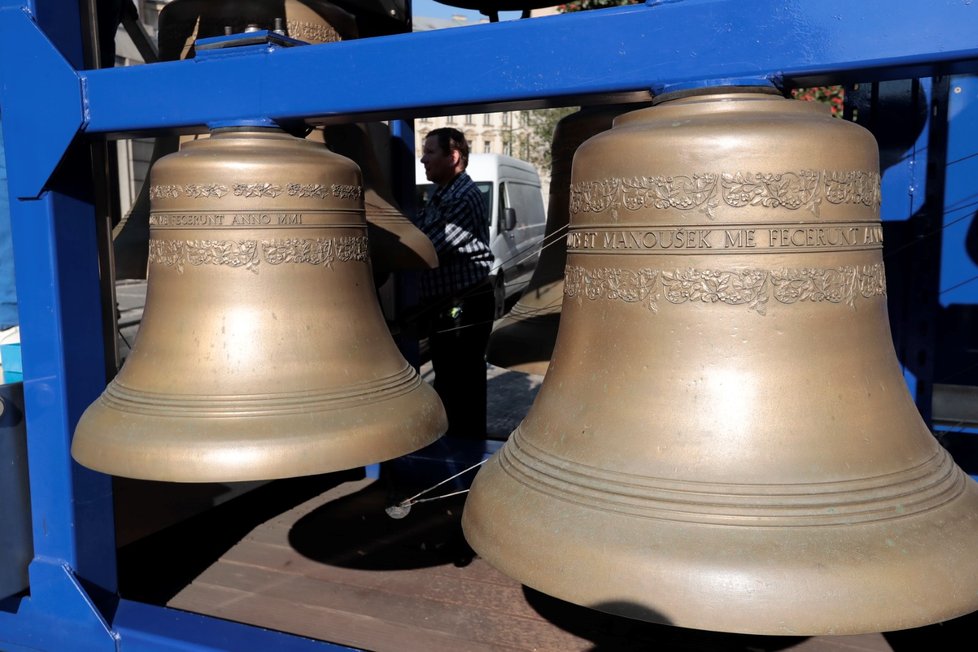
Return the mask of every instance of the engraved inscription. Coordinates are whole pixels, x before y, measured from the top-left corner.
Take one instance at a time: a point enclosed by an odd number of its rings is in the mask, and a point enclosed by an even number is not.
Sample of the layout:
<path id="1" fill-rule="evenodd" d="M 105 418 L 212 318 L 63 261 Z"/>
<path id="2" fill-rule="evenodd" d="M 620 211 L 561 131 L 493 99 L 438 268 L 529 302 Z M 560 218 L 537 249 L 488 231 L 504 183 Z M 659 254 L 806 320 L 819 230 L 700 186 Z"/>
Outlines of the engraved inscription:
<path id="1" fill-rule="evenodd" d="M 364 235 L 337 238 L 227 241 L 229 240 L 167 240 L 151 239 L 149 243 L 149 259 L 151 263 L 175 268 L 181 274 L 187 265 L 220 265 L 234 267 L 243 267 L 257 273 L 261 261 L 272 265 L 289 264 L 310 264 L 331 267 L 334 262 L 367 261 L 369 257 L 367 239 Z"/>
<path id="2" fill-rule="evenodd" d="M 866 228 L 863 234 L 863 244 L 881 244 L 883 241 L 883 230 L 881 225 Z"/>
<path id="3" fill-rule="evenodd" d="M 159 214 L 155 213 L 150 215 L 149 222 L 150 226 L 163 227 L 211 227 L 234 226 L 264 226 L 268 225 L 291 226 L 303 225 L 302 213 L 278 213 L 274 214 L 254 213 L 236 213 L 231 215 L 217 214 Z"/>
<path id="4" fill-rule="evenodd" d="M 771 271 L 755 269 L 739 270 L 692 269 L 658 270 L 647 268 L 635 270 L 606 267 L 591 269 L 569 264 L 565 271 L 564 292 L 567 297 L 584 297 L 591 300 L 616 300 L 628 303 L 641 303 L 652 312 L 657 312 L 660 295 L 669 303 L 722 303 L 730 305 L 744 305 L 760 314 L 765 314 L 767 301 L 771 298 L 781 303 L 816 302 L 844 303 L 854 308 L 856 299 L 886 296 L 886 287 L 883 263 L 870 265 L 823 268 L 785 269 Z"/>
<path id="5" fill-rule="evenodd" d="M 232 226 L 261 226 L 271 224 L 271 216 L 267 214 L 251 213 L 237 213 L 233 215 L 231 223 Z"/>
<path id="6" fill-rule="evenodd" d="M 877 172 L 800 170 L 774 173 L 762 172 L 741 172 L 703 173 L 681 176 L 618 177 L 576 183 L 571 185 L 570 214 L 611 212 L 612 218 L 617 218 L 619 210 L 661 209 L 696 210 L 714 219 L 714 210 L 722 203 L 732 208 L 755 207 L 806 210 L 817 216 L 821 203 L 861 205 L 878 208 L 880 203 L 880 176 Z"/>
<path id="7" fill-rule="evenodd" d="M 221 214 L 150 214 L 149 221 L 150 226 L 169 227 L 212 226 L 224 226 L 226 216 Z"/>
<path id="8" fill-rule="evenodd" d="M 693 229 L 679 228 L 669 228 L 642 230 L 595 230 L 570 232 L 567 237 L 567 247 L 568 251 L 591 250 L 674 250 L 678 249 L 707 251 L 722 250 L 841 249 L 878 249 L 882 242 L 882 227 L 877 224 L 854 225 L 850 224 L 826 225 L 796 224 L 786 228 Z"/>

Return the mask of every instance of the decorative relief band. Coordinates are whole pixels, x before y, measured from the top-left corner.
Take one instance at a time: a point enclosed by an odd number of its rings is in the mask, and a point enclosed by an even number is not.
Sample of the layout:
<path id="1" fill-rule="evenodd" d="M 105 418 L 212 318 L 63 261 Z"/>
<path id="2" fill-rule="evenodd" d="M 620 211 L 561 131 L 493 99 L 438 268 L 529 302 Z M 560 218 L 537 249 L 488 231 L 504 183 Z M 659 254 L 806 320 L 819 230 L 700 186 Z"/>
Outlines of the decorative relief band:
<path id="1" fill-rule="evenodd" d="M 252 198 L 278 197 L 284 192 L 291 197 L 300 198 L 313 197 L 323 199 L 330 197 L 345 199 L 359 199 L 362 195 L 362 186 L 346 184 L 309 184 L 289 183 L 284 186 L 270 183 L 254 183 L 250 184 L 217 184 L 153 185 L 150 189 L 150 200 L 188 198 L 192 199 L 207 198 L 221 198 L 230 194 L 237 197 Z"/>
<path id="2" fill-rule="evenodd" d="M 786 269 L 769 271 L 756 269 L 733 271 L 692 269 L 658 270 L 645 268 L 634 270 L 610 267 L 591 269 L 568 264 L 565 271 L 564 292 L 569 298 L 582 297 L 592 300 L 604 299 L 642 304 L 652 312 L 657 312 L 660 296 L 672 304 L 699 302 L 744 305 L 760 314 L 765 314 L 767 301 L 772 297 L 780 303 L 819 302 L 842 303 L 852 306 L 858 297 L 868 298 L 886 295 L 884 268 L 882 262 L 873 265 L 820 268 Z"/>
<path id="3" fill-rule="evenodd" d="M 753 252 L 820 249 L 845 250 L 881 248 L 883 237 L 882 225 L 877 222 L 869 224 L 846 223 L 830 224 L 794 224 L 775 228 L 759 225 L 745 225 L 732 229 L 696 229 L 675 227 L 635 230 L 612 229 L 574 230 L 567 235 L 567 247 L 568 251 L 599 253 L 610 251 L 617 253 L 673 253 L 680 248 L 686 253 Z"/>
<path id="4" fill-rule="evenodd" d="M 184 190 L 187 196 L 193 198 L 220 198 L 228 193 L 228 187 L 216 184 L 191 184 L 184 186 Z M 174 186 L 172 189 L 178 188 Z M 177 197 L 180 195 L 173 195 Z"/>
<path id="5" fill-rule="evenodd" d="M 226 240 L 167 240 L 151 239 L 149 243 L 149 262 L 175 268 L 182 274 L 185 265 L 221 265 L 233 267 L 243 267 L 257 273 L 259 264 L 263 261 L 272 265 L 295 263 L 319 265 L 330 267 L 333 262 L 368 261 L 368 238 L 361 236 L 334 238 L 230 241 Z"/>
<path id="6" fill-rule="evenodd" d="M 714 219 L 714 210 L 722 203 L 733 208 L 749 207 L 782 208 L 792 210 L 806 209 L 816 216 L 823 200 L 833 204 L 854 204 L 877 208 L 880 204 L 880 176 L 877 172 L 857 171 L 828 171 L 803 170 L 776 173 L 750 172 L 701 173 L 671 176 L 618 177 L 576 183 L 571 185 L 570 214 L 610 212 L 616 219 L 620 210 L 661 209 L 696 210 Z"/>
<path id="7" fill-rule="evenodd" d="M 240 197 L 252 198 L 277 197 L 282 193 L 282 187 L 271 183 L 252 183 L 250 184 L 233 184 L 233 195 Z"/>
<path id="8" fill-rule="evenodd" d="M 308 42 L 325 43 L 330 43 L 337 42 L 342 40 L 339 34 L 332 26 L 328 25 L 311 23 L 306 21 L 286 20 L 288 33 L 291 38 Z"/>

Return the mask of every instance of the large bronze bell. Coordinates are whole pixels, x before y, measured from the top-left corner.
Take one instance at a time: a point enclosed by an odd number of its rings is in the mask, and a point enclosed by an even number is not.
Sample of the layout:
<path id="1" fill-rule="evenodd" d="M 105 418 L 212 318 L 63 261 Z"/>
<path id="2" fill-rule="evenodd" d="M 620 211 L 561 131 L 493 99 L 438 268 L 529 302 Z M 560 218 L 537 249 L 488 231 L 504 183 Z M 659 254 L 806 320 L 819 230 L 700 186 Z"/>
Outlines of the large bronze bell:
<path id="1" fill-rule="evenodd" d="M 161 159 L 151 170 L 151 226 L 149 282 L 143 319 L 134 347 L 119 374 L 80 419 L 71 451 L 78 463 L 106 473 L 140 479 L 211 482 L 281 478 L 352 468 L 398 456 L 430 444 L 448 425 L 439 398 L 399 353 L 384 322 L 371 280 L 361 174 L 357 165 L 317 144 L 273 129 L 220 130 Z"/>
<path id="2" fill-rule="evenodd" d="M 569 218 L 569 202 L 572 159 L 579 145 L 592 136 L 611 127 L 614 117 L 627 110 L 625 105 L 585 107 L 562 118 L 555 127 L 551 147 L 552 167 L 544 245 L 530 281 L 517 302 L 508 313 L 494 324 L 487 348 L 486 358 L 489 363 L 516 371 L 540 375 L 545 375 L 552 354 L 560 320 L 560 311 L 563 294 L 563 276 L 566 259 L 565 239 Z"/>
<path id="3" fill-rule="evenodd" d="M 863 127 L 831 117 L 824 107 L 745 88 L 663 96 L 655 106 L 618 117 L 613 128 L 583 143 L 574 160 L 562 322 L 551 364 L 531 410 L 497 455 L 478 472 L 461 523 L 470 545 L 493 565 L 527 585 L 559 598 L 623 616 L 686 627 L 743 633 L 795 635 L 866 633 L 915 627 L 956 617 L 978 607 L 978 486 L 960 470 L 923 424 L 905 386 L 889 333 L 881 246 L 879 170 L 876 142 Z"/>

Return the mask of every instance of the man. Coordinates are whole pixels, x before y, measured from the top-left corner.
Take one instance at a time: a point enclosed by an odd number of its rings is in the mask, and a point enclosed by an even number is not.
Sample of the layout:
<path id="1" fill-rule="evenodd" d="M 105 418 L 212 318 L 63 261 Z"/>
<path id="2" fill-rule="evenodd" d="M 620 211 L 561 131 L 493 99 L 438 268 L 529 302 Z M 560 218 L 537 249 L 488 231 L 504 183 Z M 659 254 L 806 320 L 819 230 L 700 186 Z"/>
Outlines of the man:
<path id="1" fill-rule="evenodd" d="M 494 260 L 489 245 L 489 227 L 484 196 L 465 172 L 468 161 L 469 149 L 463 134 L 452 127 L 432 130 L 425 139 L 421 161 L 427 177 L 437 188 L 421 212 L 419 228 L 429 237 L 438 255 L 439 267 L 422 273 L 420 286 L 421 302 L 430 319 L 428 340 L 435 377 L 434 386 L 445 407 L 449 423 L 448 436 L 484 438 L 486 433 L 486 368 L 484 357 L 495 311 L 493 290 L 488 276 Z"/>

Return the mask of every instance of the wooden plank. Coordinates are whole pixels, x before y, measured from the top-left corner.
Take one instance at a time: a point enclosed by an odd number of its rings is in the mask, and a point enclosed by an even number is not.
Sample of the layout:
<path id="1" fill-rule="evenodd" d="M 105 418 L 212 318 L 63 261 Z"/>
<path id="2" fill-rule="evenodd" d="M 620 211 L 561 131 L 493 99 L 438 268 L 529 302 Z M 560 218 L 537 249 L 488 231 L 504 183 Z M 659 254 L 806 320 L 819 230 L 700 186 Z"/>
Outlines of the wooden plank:
<path id="1" fill-rule="evenodd" d="M 357 483 L 357 489 L 337 498 L 337 490 L 331 490 L 292 509 L 251 532 L 244 540 L 293 548 L 307 557 L 336 566 L 348 565 L 376 570 L 391 568 L 432 567 L 435 574 L 457 575 L 457 569 L 452 563 L 466 564 L 474 559 L 475 555 L 464 542 L 460 524 L 464 495 L 444 501 L 416 505 L 407 517 L 399 520 L 390 518 L 384 510 L 389 504 L 386 490 L 380 483 L 365 481 Z M 465 572 L 468 578 L 508 586 L 513 582 L 487 564 L 473 564 Z M 427 553 L 419 550 L 427 545 Z"/>
<path id="2" fill-rule="evenodd" d="M 811 637 L 792 649 L 792 652 L 893 652 L 893 649 L 882 634 L 864 634 L 866 635 L 833 636 Z"/>
<path id="3" fill-rule="evenodd" d="M 456 567 L 399 570 L 395 571 L 369 571 L 326 565 L 295 554 L 289 549 L 256 542 L 243 543 L 227 553 L 221 560 L 267 569 L 272 572 L 302 575 L 309 578 L 348 586 L 380 590 L 407 597 L 416 596 L 450 605 L 469 605 L 481 608 L 491 608 L 513 616 L 540 618 L 526 602 L 522 585 L 516 581 L 501 575 L 503 582 L 483 582 L 474 574 L 467 573 L 469 568 L 461 569 Z M 486 564 L 482 559 L 476 559 L 472 565 Z"/>
<path id="4" fill-rule="evenodd" d="M 383 511 L 390 500 L 382 484 L 364 479 L 342 483 L 259 523 L 245 535 L 168 602 L 168 606 L 380 652 L 464 652 L 577 651 L 667 649 L 677 652 L 716 652 L 720 650 L 773 649 L 796 652 L 893 652 L 882 635 L 799 638 L 756 637 L 690 630 L 623 619 L 565 603 L 523 587 L 477 557 L 456 559 L 465 547 L 459 523 L 464 497 L 416 506 L 405 520 L 390 519 Z"/>
<path id="5" fill-rule="evenodd" d="M 591 641 L 558 628 L 538 617 L 522 618 L 492 610 L 461 604 L 447 605 L 427 598 L 395 595 L 382 590 L 346 586 L 320 581 L 300 575 L 288 575 L 250 566 L 244 566 L 222 560 L 205 571 L 193 584 L 234 589 L 243 593 L 341 612 L 365 615 L 406 627 L 412 626 L 457 637 L 472 642 L 513 649 L 566 651 L 590 649 Z M 169 605 L 182 608 L 179 594 Z"/>
<path id="6" fill-rule="evenodd" d="M 490 646 L 444 633 L 400 623 L 392 623 L 383 618 L 313 605 L 215 586 L 199 585 L 175 599 L 171 607 L 299 635 L 366 650 L 408 652 L 520 652 L 514 649 L 494 645 Z"/>

